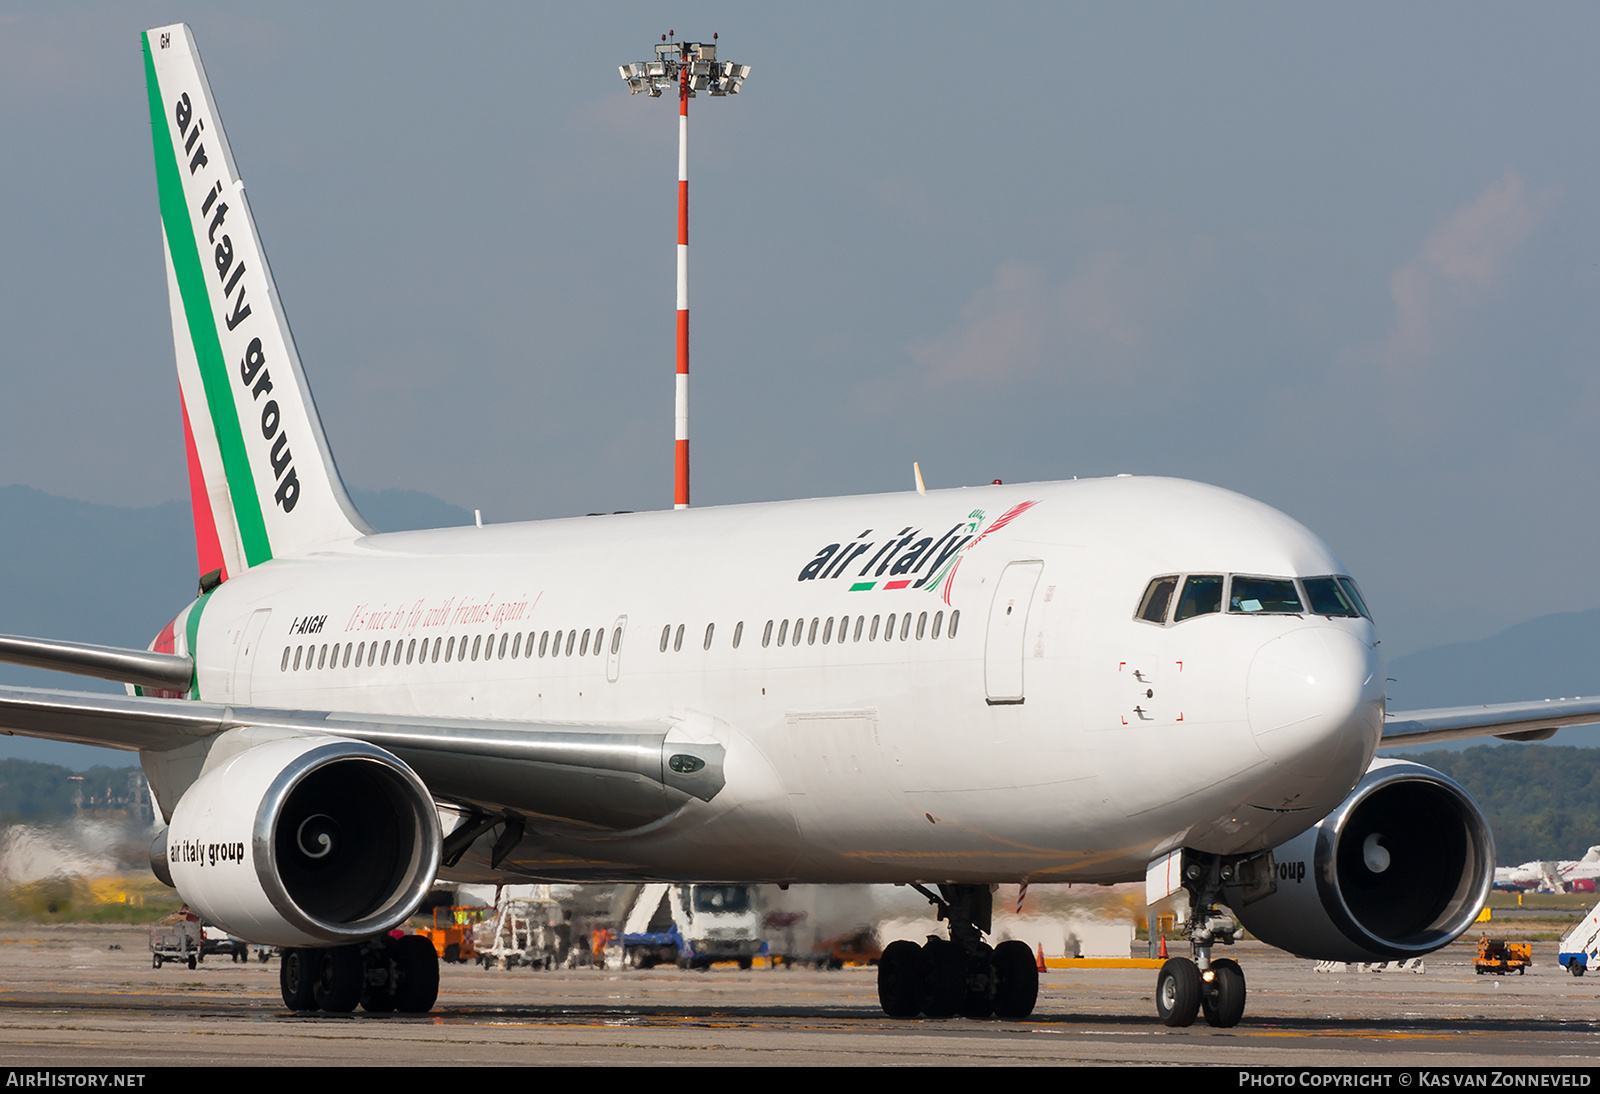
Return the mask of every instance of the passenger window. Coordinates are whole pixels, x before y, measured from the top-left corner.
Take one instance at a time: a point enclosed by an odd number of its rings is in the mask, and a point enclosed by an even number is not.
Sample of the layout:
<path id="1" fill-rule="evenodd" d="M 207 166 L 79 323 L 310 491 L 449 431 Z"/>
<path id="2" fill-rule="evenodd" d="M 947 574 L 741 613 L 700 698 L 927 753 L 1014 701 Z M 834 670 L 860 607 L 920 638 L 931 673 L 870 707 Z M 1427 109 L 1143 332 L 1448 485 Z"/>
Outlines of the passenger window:
<path id="1" fill-rule="evenodd" d="M 784 645 L 789 625 L 789 621 L 786 618 L 780 621 L 777 640 L 777 644 L 780 648 Z"/>
<path id="2" fill-rule="evenodd" d="M 943 619 L 943 611 L 936 613 L 933 621 L 932 638 L 936 641 L 940 636 Z"/>
<path id="3" fill-rule="evenodd" d="M 667 649 L 670 639 L 671 625 L 670 623 L 664 626 L 661 636 L 659 646 L 660 652 L 664 653 Z"/>
<path id="4" fill-rule="evenodd" d="M 1175 575 L 1153 578 L 1146 589 L 1137 613 L 1139 619 L 1158 624 L 1164 624 L 1172 595 L 1177 586 L 1178 579 Z"/>
<path id="5" fill-rule="evenodd" d="M 762 644 L 763 648 L 768 648 L 772 637 L 774 624 L 774 620 L 768 620 L 765 625 L 763 633 Z"/>
<path id="6" fill-rule="evenodd" d="M 922 611 L 918 618 L 916 629 L 916 636 L 918 640 L 923 640 L 925 636 L 928 618 L 928 613 Z"/>
<path id="7" fill-rule="evenodd" d="M 291 648 L 286 646 L 284 649 L 280 667 L 280 671 L 287 671 L 291 653 Z"/>
<path id="8" fill-rule="evenodd" d="M 514 637 L 512 642 L 511 653 L 512 659 L 518 659 L 520 652 L 522 640 L 522 635 L 519 631 Z"/>
<path id="9" fill-rule="evenodd" d="M 819 624 L 820 620 L 813 616 L 807 636 L 807 641 L 808 645 L 814 645 L 816 642 Z"/>
<path id="10" fill-rule="evenodd" d="M 952 610 L 947 638 L 953 639 L 956 635 L 959 621 L 960 610 Z"/>
<path id="11" fill-rule="evenodd" d="M 830 616 L 826 621 L 822 638 L 823 644 L 827 644 L 831 641 L 834 627 L 835 619 Z"/>
<path id="12" fill-rule="evenodd" d="M 619 654 L 623 631 L 620 625 L 613 633 L 610 652 L 613 654 Z"/>
<path id="13" fill-rule="evenodd" d="M 432 662 L 437 663 L 439 659 L 440 650 L 444 640 L 441 636 L 434 639 L 431 657 Z M 424 651 L 426 648 L 426 642 L 424 639 Z"/>
<path id="14" fill-rule="evenodd" d="M 911 613 L 908 612 L 904 614 L 901 627 L 900 640 L 904 641 L 908 640 L 912 621 Z"/>
<path id="15" fill-rule="evenodd" d="M 853 638 L 854 642 L 860 642 L 862 638 L 865 621 L 865 616 L 857 616 Z"/>
<path id="16" fill-rule="evenodd" d="M 386 640 L 382 649 L 380 661 L 380 665 L 386 666 L 388 663 L 389 654 L 391 646 L 391 642 Z"/>
<path id="17" fill-rule="evenodd" d="M 446 644 L 444 656 L 444 662 L 449 663 L 453 658 L 455 643 L 455 639 L 452 635 Z"/>
<path id="18" fill-rule="evenodd" d="M 473 641 L 471 658 L 474 662 L 479 659 L 481 645 L 483 636 L 479 635 L 474 637 Z M 484 651 L 484 659 L 488 660 L 488 653 Z"/>
<path id="19" fill-rule="evenodd" d="M 897 613 L 890 613 L 885 624 L 884 633 L 884 641 L 890 641 L 893 639 L 896 621 L 897 617 Z"/>
<path id="20" fill-rule="evenodd" d="M 407 645 L 406 658 L 406 664 L 412 664 L 417 645 L 417 640 L 412 638 Z M 426 654 L 426 649 L 424 649 L 424 657 Z"/>
<path id="21" fill-rule="evenodd" d="M 703 642 L 703 649 L 708 650 L 711 648 L 714 630 L 714 623 L 708 623 L 705 632 Z"/>
<path id="22" fill-rule="evenodd" d="M 579 647 L 579 656 L 585 656 L 588 654 L 589 642 L 592 631 L 592 629 L 585 629 L 582 635 Z"/>
<path id="23" fill-rule="evenodd" d="M 1220 575 L 1196 575 L 1186 578 L 1173 621 L 1180 622 L 1197 616 L 1220 612 L 1224 578 Z"/>
<path id="24" fill-rule="evenodd" d="M 565 645 L 564 656 L 572 657 L 573 649 L 578 635 L 575 628 L 567 632 L 566 647 Z"/>
<path id="25" fill-rule="evenodd" d="M 545 658 L 547 651 L 547 645 L 550 635 L 550 631 L 546 630 L 541 634 L 538 652 L 539 658 Z"/>
<path id="26" fill-rule="evenodd" d="M 743 622 L 741 621 L 736 624 L 732 642 L 732 647 L 735 649 L 739 648 L 742 636 Z"/>
<path id="27" fill-rule="evenodd" d="M 1304 611 L 1292 580 L 1249 577 L 1235 575 L 1232 580 L 1229 598 L 1229 613 L 1260 614 L 1297 614 Z"/>
<path id="28" fill-rule="evenodd" d="M 868 641 L 873 641 L 877 639 L 879 630 L 880 620 L 880 616 L 875 615 L 871 623 L 870 631 L 868 635 Z"/>
<path id="29" fill-rule="evenodd" d="M 673 646 L 674 652 L 681 651 L 686 625 L 681 623 L 677 628 Z"/>

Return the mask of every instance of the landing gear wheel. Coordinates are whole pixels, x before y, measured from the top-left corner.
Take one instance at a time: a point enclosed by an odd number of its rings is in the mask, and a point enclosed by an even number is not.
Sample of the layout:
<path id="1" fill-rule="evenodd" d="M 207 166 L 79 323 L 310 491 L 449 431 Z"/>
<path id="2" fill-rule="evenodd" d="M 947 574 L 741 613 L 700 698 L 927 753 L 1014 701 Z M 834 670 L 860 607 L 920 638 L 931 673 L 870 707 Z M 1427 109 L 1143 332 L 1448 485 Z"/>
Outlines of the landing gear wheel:
<path id="1" fill-rule="evenodd" d="M 364 986 L 364 969 L 358 946 L 348 945 L 314 951 L 313 966 L 316 971 L 313 987 L 317 1008 L 327 1013 L 348 1013 L 354 1010 L 360 1000 Z"/>
<path id="2" fill-rule="evenodd" d="M 381 980 L 375 983 L 366 973 L 370 970 L 364 969 L 364 981 L 360 1001 L 361 1008 L 370 1013 L 384 1013 L 394 1011 L 395 967 L 395 941 L 385 936 L 376 949 L 364 955 L 382 974 Z"/>
<path id="3" fill-rule="evenodd" d="M 1206 1022 L 1214 1028 L 1230 1028 L 1236 1025 L 1244 1013 L 1246 998 L 1246 987 L 1244 975 L 1239 965 L 1231 959 L 1220 959 L 1211 963 L 1212 980 L 1208 990 L 1202 990 L 1201 1006 Z"/>
<path id="4" fill-rule="evenodd" d="M 290 1010 L 300 1012 L 314 1010 L 316 1005 L 313 988 L 314 975 L 312 969 L 312 958 L 316 952 L 300 948 L 284 948 L 280 955 L 280 990 L 284 1003 Z"/>
<path id="5" fill-rule="evenodd" d="M 949 1018 L 958 1013 L 966 995 L 966 955 L 957 944 L 943 939 L 931 938 L 922 948 L 918 982 L 918 1001 L 922 1013 L 931 1018 Z"/>
<path id="6" fill-rule="evenodd" d="M 1186 958 L 1171 958 L 1164 964 L 1158 974 L 1156 993 L 1156 1008 L 1162 1023 L 1170 1027 L 1186 1027 L 1192 1024 L 1197 1015 L 1201 1000 L 1199 972 L 1194 962 Z"/>
<path id="7" fill-rule="evenodd" d="M 966 989 L 960 1012 L 964 1018 L 983 1019 L 991 1016 L 995 1009 L 993 965 L 994 952 L 988 944 L 979 942 L 971 953 L 967 955 L 969 974 L 966 978 Z"/>
<path id="8" fill-rule="evenodd" d="M 905 939 L 890 943 L 883 952 L 878 965 L 878 992 L 880 1004 L 885 1014 L 892 1018 L 914 1018 L 919 1012 L 917 990 L 921 953 L 921 946 Z"/>
<path id="9" fill-rule="evenodd" d="M 393 994 L 394 1008 L 403 1013 L 424 1013 L 432 1009 L 437 999 L 439 982 L 439 960 L 431 942 L 419 935 L 408 935 L 397 941 L 394 951 L 394 962 L 398 979 Z"/>
<path id="10" fill-rule="evenodd" d="M 993 961 L 994 991 L 994 1013 L 1001 1018 L 1019 1020 L 1030 1016 L 1037 1002 L 1038 988 L 1038 968 L 1033 954 L 1025 942 L 1018 940 L 1003 941 L 995 950 Z"/>

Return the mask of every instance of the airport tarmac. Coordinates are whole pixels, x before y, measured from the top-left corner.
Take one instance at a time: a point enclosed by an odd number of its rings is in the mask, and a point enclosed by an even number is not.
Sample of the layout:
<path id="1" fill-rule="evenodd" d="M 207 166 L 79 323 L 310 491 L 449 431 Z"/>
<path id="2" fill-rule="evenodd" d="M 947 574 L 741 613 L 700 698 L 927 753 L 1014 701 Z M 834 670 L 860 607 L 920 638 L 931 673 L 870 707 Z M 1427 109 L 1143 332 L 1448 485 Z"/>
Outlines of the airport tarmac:
<path id="1" fill-rule="evenodd" d="M 277 963 L 240 965 L 214 955 L 193 972 L 179 965 L 152 969 L 144 930 L 120 926 L 12 927 L 0 929 L 0 1066 L 138 1067 L 142 1065 L 644 1065 L 705 1064 L 825 1065 L 1186 1064 L 1279 1066 L 1536 1067 L 1600 1064 L 1600 974 L 1574 979 L 1555 963 L 1553 943 L 1535 944 L 1535 966 L 1522 976 L 1477 976 L 1471 967 L 1476 944 L 1461 941 L 1427 960 L 1425 973 L 1317 973 L 1312 964 L 1253 943 L 1232 948 L 1247 976 L 1250 1002 L 1243 1023 L 1231 1030 L 1165 1028 L 1156 1021 L 1151 997 L 1156 974 L 1147 970 L 1052 970 L 1042 976 L 1038 1009 L 1029 1021 L 890 1020 L 880 1014 L 872 969 L 712 971 L 484 970 L 475 965 L 444 966 L 438 1007 L 429 1015 L 296 1016 L 282 1008 Z"/>

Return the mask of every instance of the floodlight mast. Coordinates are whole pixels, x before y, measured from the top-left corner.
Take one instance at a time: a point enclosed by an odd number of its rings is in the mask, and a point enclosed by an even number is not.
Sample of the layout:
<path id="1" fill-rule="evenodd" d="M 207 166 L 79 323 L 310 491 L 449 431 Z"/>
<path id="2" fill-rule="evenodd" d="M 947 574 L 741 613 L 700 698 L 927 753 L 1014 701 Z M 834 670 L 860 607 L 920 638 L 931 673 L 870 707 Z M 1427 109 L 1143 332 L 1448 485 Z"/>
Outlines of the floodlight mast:
<path id="1" fill-rule="evenodd" d="M 738 93 L 751 67 L 716 60 L 715 33 L 712 43 L 674 41 L 670 31 L 654 48 L 656 60 L 619 66 L 620 75 L 629 85 L 631 95 L 643 92 L 654 98 L 676 85 L 680 103 L 679 115 L 677 283 L 677 345 L 675 405 L 675 475 L 674 508 L 689 508 L 689 443 L 688 416 L 689 332 L 688 307 L 688 181 L 687 122 L 688 100 L 700 91 L 707 91 L 714 97 Z"/>

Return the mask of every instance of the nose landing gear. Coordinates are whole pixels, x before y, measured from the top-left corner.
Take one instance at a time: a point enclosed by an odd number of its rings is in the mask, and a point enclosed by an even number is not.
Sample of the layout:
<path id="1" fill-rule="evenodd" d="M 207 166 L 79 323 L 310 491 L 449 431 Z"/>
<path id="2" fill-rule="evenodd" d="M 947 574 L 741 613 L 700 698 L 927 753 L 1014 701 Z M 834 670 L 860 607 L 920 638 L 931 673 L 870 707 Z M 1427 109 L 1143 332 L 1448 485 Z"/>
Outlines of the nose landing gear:
<path id="1" fill-rule="evenodd" d="M 950 940 L 930 936 L 926 945 L 904 940 L 891 943 L 880 958 L 878 983 L 880 1004 L 889 1017 L 910 1018 L 922 1014 L 932 1018 L 964 1017 L 1021 1019 L 1030 1016 L 1037 1000 L 1038 974 L 1033 954 L 1025 943 L 1011 939 L 992 949 L 981 937 L 992 929 L 992 892 L 985 885 L 940 885 L 938 895 L 918 884 L 916 888 L 936 906 L 939 918 L 949 923 Z"/>
<path id="2" fill-rule="evenodd" d="M 1242 1019 L 1246 1000 L 1246 986 L 1243 971 L 1236 961 L 1226 958 L 1211 960 L 1213 944 L 1231 945 L 1240 926 L 1217 907 L 1224 881 L 1229 880 L 1234 867 L 1218 857 L 1184 851 L 1183 887 L 1192 899 L 1189 933 L 1196 959 L 1178 957 L 1167 960 L 1158 973 L 1155 997 L 1157 1013 L 1162 1023 L 1170 1027 L 1187 1027 L 1202 1013 L 1207 1023 L 1216 1028 L 1232 1028 Z"/>

